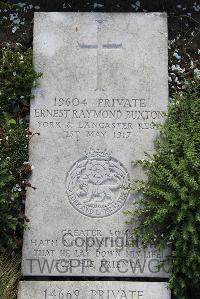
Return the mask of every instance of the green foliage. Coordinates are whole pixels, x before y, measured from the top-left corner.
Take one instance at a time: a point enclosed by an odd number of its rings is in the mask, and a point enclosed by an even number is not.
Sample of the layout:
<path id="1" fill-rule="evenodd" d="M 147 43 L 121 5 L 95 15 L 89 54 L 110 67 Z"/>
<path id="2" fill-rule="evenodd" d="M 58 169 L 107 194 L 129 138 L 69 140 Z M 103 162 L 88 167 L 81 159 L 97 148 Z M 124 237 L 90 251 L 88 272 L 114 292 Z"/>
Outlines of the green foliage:
<path id="1" fill-rule="evenodd" d="M 159 248 L 163 248 L 168 244 L 171 248 L 171 254 L 169 258 L 171 263 L 170 274 L 170 287 L 172 288 L 177 299 L 192 299 L 187 293 L 187 288 L 194 288 L 200 285 L 200 96 L 200 88 L 199 81 L 196 79 L 190 83 L 188 87 L 182 95 L 176 95 L 168 110 L 166 121 L 161 127 L 160 136 L 156 143 L 157 150 L 155 154 L 135 163 L 143 167 L 147 176 L 147 180 L 134 183 L 129 187 L 143 196 L 135 204 L 135 210 L 128 213 L 131 218 L 130 223 L 134 224 L 137 218 L 137 224 L 133 229 L 133 233 L 141 236 L 141 240 L 144 246 L 149 243 L 153 244 Z"/>
<path id="2" fill-rule="evenodd" d="M 1 242 L 1 247 L 8 248 L 6 247 L 14 248 L 21 244 L 19 239 L 22 235 L 24 219 L 23 212 L 23 201 L 25 197 L 25 185 L 24 176 L 21 172 L 24 166 L 24 161 L 28 161 L 27 151 L 28 153 L 28 139 L 25 134 L 26 134 L 26 125 L 13 124 L 9 125 L 8 124 L 1 127 L 2 133 L 2 139 L 0 145 L 0 154 L 1 158 L 0 169 L 0 225 L 1 234 L 0 236 Z"/>
<path id="3" fill-rule="evenodd" d="M 17 297 L 17 285 L 19 281 L 20 275 L 19 267 L 20 265 L 20 258 L 17 256 L 11 257 L 8 255 L 4 254 L 0 254 L 0 298 L 5 299 L 16 299 Z"/>
<path id="4" fill-rule="evenodd" d="M 31 89 L 35 84 L 35 80 L 40 76 L 33 70 L 32 59 L 32 52 L 29 50 L 25 53 L 19 50 L 4 49 L 1 50 L 0 63 L 0 250 L 7 248 L 13 249 L 20 248 L 23 229 L 24 227 L 24 220 L 27 220 L 24 214 L 24 207 L 26 180 L 31 171 L 31 166 L 27 163 L 28 159 L 28 144 L 30 135 L 26 121 L 27 116 L 29 112 L 29 105 L 31 97 Z"/>
<path id="5" fill-rule="evenodd" d="M 0 9 L 8 9 L 14 6 L 15 5 L 9 2 L 10 1 L 4 2 L 6 1 L 0 1 Z"/>
<path id="6" fill-rule="evenodd" d="M 8 48 L 4 48 L 1 52 L 0 63 L 0 115 L 3 114 L 8 113 L 15 116 L 18 119 L 26 114 L 29 109 L 29 104 L 31 96 L 31 89 L 35 83 L 35 79 L 40 76 L 34 71 L 32 64 L 32 50 L 28 50 L 25 52 L 18 51 L 16 50 L 14 51 Z"/>

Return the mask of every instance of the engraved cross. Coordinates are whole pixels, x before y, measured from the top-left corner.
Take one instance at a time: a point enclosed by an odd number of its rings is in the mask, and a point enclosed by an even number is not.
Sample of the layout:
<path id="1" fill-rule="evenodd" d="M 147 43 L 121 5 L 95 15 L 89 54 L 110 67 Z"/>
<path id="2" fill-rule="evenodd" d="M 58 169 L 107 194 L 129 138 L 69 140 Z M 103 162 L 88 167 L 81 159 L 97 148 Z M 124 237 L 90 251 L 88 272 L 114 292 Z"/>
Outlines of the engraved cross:
<path id="1" fill-rule="evenodd" d="M 105 49 L 118 49 L 122 48 L 122 43 L 119 44 L 115 43 L 111 43 L 103 44 L 102 39 L 101 29 L 102 23 L 105 21 L 102 19 L 96 20 L 97 22 L 97 44 L 88 44 L 80 43 L 78 42 L 79 47 L 83 49 L 97 49 L 97 71 L 96 90 L 104 91 L 103 87 L 102 78 L 102 66 L 101 68 L 102 63 L 101 60 L 104 48 Z"/>

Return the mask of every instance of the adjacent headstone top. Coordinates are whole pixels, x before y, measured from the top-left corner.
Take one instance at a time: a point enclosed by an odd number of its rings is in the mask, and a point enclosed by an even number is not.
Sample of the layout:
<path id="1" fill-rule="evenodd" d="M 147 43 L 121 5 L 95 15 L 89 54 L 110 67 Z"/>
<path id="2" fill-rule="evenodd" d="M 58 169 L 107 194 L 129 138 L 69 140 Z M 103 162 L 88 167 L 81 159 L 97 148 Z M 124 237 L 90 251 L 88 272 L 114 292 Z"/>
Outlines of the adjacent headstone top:
<path id="1" fill-rule="evenodd" d="M 38 86 L 34 92 L 35 96 L 31 106 L 30 130 L 35 134 L 30 141 L 30 161 L 34 167 L 31 183 L 34 188 L 29 188 L 26 205 L 26 214 L 30 220 L 29 227 L 24 236 L 23 261 L 23 275 L 66 276 L 146 276 L 167 277 L 167 269 L 165 265 L 158 269 L 158 262 L 165 259 L 165 252 L 158 252 L 151 246 L 145 250 L 141 249 L 138 240 L 133 247 L 129 225 L 124 224 L 127 219 L 122 212 L 134 207 L 130 206 L 134 200 L 125 187 L 131 179 L 141 179 L 144 173 L 130 164 L 132 160 L 144 158 L 144 152 L 153 152 L 153 142 L 158 133 L 153 124 L 162 122 L 168 101 L 167 42 L 167 20 L 165 14 L 157 13 L 144 14 L 106 13 L 36 13 L 34 25 L 34 61 L 36 70 L 43 73 Z"/>
<path id="2" fill-rule="evenodd" d="M 167 288 L 167 284 L 163 282 L 149 282 L 105 281 L 67 281 L 53 282 L 55 281 L 47 282 L 31 282 L 21 282 L 19 289 L 18 299 L 84 299 L 170 299 L 170 292 Z"/>

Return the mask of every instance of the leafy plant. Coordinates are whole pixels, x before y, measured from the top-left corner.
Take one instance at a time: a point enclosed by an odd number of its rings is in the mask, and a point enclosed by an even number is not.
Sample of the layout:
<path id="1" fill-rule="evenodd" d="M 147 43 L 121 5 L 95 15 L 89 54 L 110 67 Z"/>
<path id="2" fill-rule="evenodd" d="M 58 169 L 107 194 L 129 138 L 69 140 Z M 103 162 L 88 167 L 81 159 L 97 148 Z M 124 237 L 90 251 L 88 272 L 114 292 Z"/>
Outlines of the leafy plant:
<path id="1" fill-rule="evenodd" d="M 0 9 L 6 9 L 10 8 L 15 4 L 13 4 L 8 1 L 5 3 L 5 1 L 0 1 Z"/>
<path id="2" fill-rule="evenodd" d="M 8 48 L 1 49 L 0 62 L 0 250 L 7 248 L 13 249 L 20 248 L 22 235 L 24 226 L 24 220 L 28 221 L 24 214 L 24 208 L 26 181 L 31 172 L 31 166 L 28 162 L 28 145 L 30 134 L 28 129 L 27 118 L 29 111 L 29 105 L 31 97 L 31 88 L 35 86 L 35 81 L 40 75 L 34 71 L 32 63 L 32 50 L 24 52 L 19 49 L 12 50 Z"/>
<path id="3" fill-rule="evenodd" d="M 13 115 L 18 121 L 20 117 L 25 116 L 29 111 L 29 105 L 31 97 L 31 91 L 32 87 L 34 87 L 36 80 L 40 75 L 35 72 L 33 68 L 32 57 L 32 50 L 28 49 L 25 53 L 19 50 L 12 50 L 9 48 L 3 48 L 1 52 L 0 59 L 0 112 L 1 118 L 7 113 Z"/>
<path id="4" fill-rule="evenodd" d="M 0 255 L 0 298 L 5 299 L 16 299 L 17 297 L 17 285 L 19 281 L 20 275 L 20 260 L 19 256 L 10 257 L 10 256 L 4 253 Z"/>
<path id="5" fill-rule="evenodd" d="M 144 246 L 148 244 L 154 244 L 158 248 L 162 248 L 167 245 L 171 247 L 170 262 L 170 285 L 177 299 L 191 299 L 187 291 L 190 288 L 195 288 L 199 286 L 200 282 L 200 95 L 200 90 L 199 79 L 192 80 L 184 93 L 175 95 L 173 101 L 169 107 L 165 123 L 161 125 L 160 136 L 156 143 L 156 153 L 151 156 L 147 155 L 147 159 L 138 161 L 135 164 L 143 167 L 147 176 L 146 180 L 133 183 L 130 187 L 133 191 L 139 192 L 142 196 L 135 204 L 135 209 L 127 213 L 130 217 L 130 222 L 133 226 L 133 233 L 140 236 Z M 134 223 L 137 218 L 137 224 Z"/>

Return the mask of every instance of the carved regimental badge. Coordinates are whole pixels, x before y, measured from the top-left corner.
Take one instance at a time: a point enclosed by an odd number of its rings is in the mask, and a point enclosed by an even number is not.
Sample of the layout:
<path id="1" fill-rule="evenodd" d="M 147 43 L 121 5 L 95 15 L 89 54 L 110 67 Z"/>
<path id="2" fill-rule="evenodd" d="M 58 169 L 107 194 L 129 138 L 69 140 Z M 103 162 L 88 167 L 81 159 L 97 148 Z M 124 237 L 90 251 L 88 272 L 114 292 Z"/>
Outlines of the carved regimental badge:
<path id="1" fill-rule="evenodd" d="M 129 192 L 123 187 L 127 185 L 129 179 L 128 172 L 122 164 L 116 159 L 111 156 L 111 154 L 105 151 L 91 149 L 85 153 L 85 155 L 73 165 L 66 177 L 66 182 L 67 194 L 70 202 L 75 209 L 86 216 L 100 218 L 108 216 L 113 214 L 120 210 L 126 201 Z"/>

